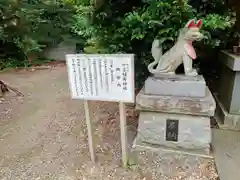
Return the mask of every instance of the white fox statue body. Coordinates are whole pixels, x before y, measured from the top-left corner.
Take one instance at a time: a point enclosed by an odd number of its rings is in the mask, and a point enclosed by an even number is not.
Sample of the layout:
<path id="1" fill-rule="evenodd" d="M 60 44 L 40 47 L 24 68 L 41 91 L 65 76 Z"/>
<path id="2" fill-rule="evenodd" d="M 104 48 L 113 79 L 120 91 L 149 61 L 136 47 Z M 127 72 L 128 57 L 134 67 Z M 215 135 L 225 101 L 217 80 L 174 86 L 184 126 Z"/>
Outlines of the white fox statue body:
<path id="1" fill-rule="evenodd" d="M 162 56 L 162 50 L 161 45 L 160 45 L 158 40 L 154 40 L 152 44 L 152 55 L 154 59 L 154 62 L 150 63 L 148 67 L 149 72 L 156 75 L 157 74 L 167 74 L 171 75 L 175 74 L 175 71 L 179 65 L 183 63 L 185 75 L 190 76 L 197 76 L 198 74 L 196 70 L 192 68 L 192 60 L 197 58 L 196 57 L 196 53 L 192 45 L 192 42 L 196 40 L 198 41 L 202 39 L 204 37 L 203 36 L 199 31 L 203 24 L 202 20 L 198 20 L 196 24 L 195 24 L 194 20 L 190 20 L 186 25 L 180 32 L 178 39 L 174 46 L 164 54 Z M 156 66 L 155 70 L 154 66 Z"/>

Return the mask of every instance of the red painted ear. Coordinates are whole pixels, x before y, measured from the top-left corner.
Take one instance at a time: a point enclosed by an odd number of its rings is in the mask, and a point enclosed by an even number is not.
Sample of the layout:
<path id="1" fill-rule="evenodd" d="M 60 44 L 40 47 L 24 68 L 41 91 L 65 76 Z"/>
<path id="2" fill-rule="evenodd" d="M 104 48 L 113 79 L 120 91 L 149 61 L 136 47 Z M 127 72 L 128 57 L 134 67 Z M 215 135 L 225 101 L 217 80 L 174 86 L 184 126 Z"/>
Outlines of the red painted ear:
<path id="1" fill-rule="evenodd" d="M 200 29 L 201 28 L 203 24 L 203 20 L 201 18 L 199 21 L 198 19 L 196 26 Z"/>
<path id="2" fill-rule="evenodd" d="M 190 20 L 186 25 L 187 29 L 188 28 L 196 27 L 194 20 Z"/>

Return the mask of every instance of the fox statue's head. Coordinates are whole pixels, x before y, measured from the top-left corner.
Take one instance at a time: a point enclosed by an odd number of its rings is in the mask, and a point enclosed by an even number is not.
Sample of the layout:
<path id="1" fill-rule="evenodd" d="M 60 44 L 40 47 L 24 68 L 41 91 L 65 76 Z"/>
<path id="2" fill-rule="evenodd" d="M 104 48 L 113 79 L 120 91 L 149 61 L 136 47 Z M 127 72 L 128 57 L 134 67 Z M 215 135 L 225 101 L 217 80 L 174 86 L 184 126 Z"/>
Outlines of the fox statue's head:
<path id="1" fill-rule="evenodd" d="M 202 40 L 203 36 L 200 32 L 200 30 L 201 26 L 202 28 L 203 22 L 201 19 L 197 21 L 197 22 L 196 24 L 193 18 L 192 20 L 188 21 L 188 22 L 185 26 L 181 32 L 180 37 L 188 41 L 198 41 Z"/>

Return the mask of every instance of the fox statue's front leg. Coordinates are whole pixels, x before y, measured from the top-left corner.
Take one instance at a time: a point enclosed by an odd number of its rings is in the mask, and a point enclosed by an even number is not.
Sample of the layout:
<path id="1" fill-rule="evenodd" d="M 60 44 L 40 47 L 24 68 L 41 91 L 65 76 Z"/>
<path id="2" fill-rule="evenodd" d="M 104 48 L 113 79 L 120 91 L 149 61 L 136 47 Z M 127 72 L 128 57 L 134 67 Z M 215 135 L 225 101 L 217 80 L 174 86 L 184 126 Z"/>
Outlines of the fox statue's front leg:
<path id="1" fill-rule="evenodd" d="M 185 75 L 190 76 L 197 76 L 198 74 L 196 70 L 192 68 L 192 59 L 186 54 L 181 58 L 183 58 L 183 62 Z"/>

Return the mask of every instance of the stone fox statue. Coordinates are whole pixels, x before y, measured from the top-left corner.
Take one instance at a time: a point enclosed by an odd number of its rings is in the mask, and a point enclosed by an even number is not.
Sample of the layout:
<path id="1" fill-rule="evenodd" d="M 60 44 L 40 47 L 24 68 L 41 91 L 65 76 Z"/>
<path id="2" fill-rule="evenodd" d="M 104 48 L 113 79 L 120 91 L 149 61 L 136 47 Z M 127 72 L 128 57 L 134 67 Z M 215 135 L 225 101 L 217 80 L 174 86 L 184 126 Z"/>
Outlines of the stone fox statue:
<path id="1" fill-rule="evenodd" d="M 160 43 L 159 45 L 159 40 L 154 40 L 152 44 L 152 55 L 155 61 L 149 64 L 148 67 L 149 72 L 153 74 L 175 74 L 175 71 L 179 65 L 183 63 L 185 75 L 190 76 L 197 76 L 198 74 L 196 70 L 192 68 L 192 60 L 197 58 L 196 57 L 196 53 L 193 47 L 192 42 L 196 40 L 196 41 L 200 41 L 203 37 L 203 35 L 199 31 L 202 26 L 203 22 L 202 20 L 198 20 L 196 24 L 194 20 L 190 20 L 180 32 L 178 39 L 174 46 L 164 54 L 162 56 L 162 49 Z M 157 67 L 154 69 L 155 65 Z"/>

